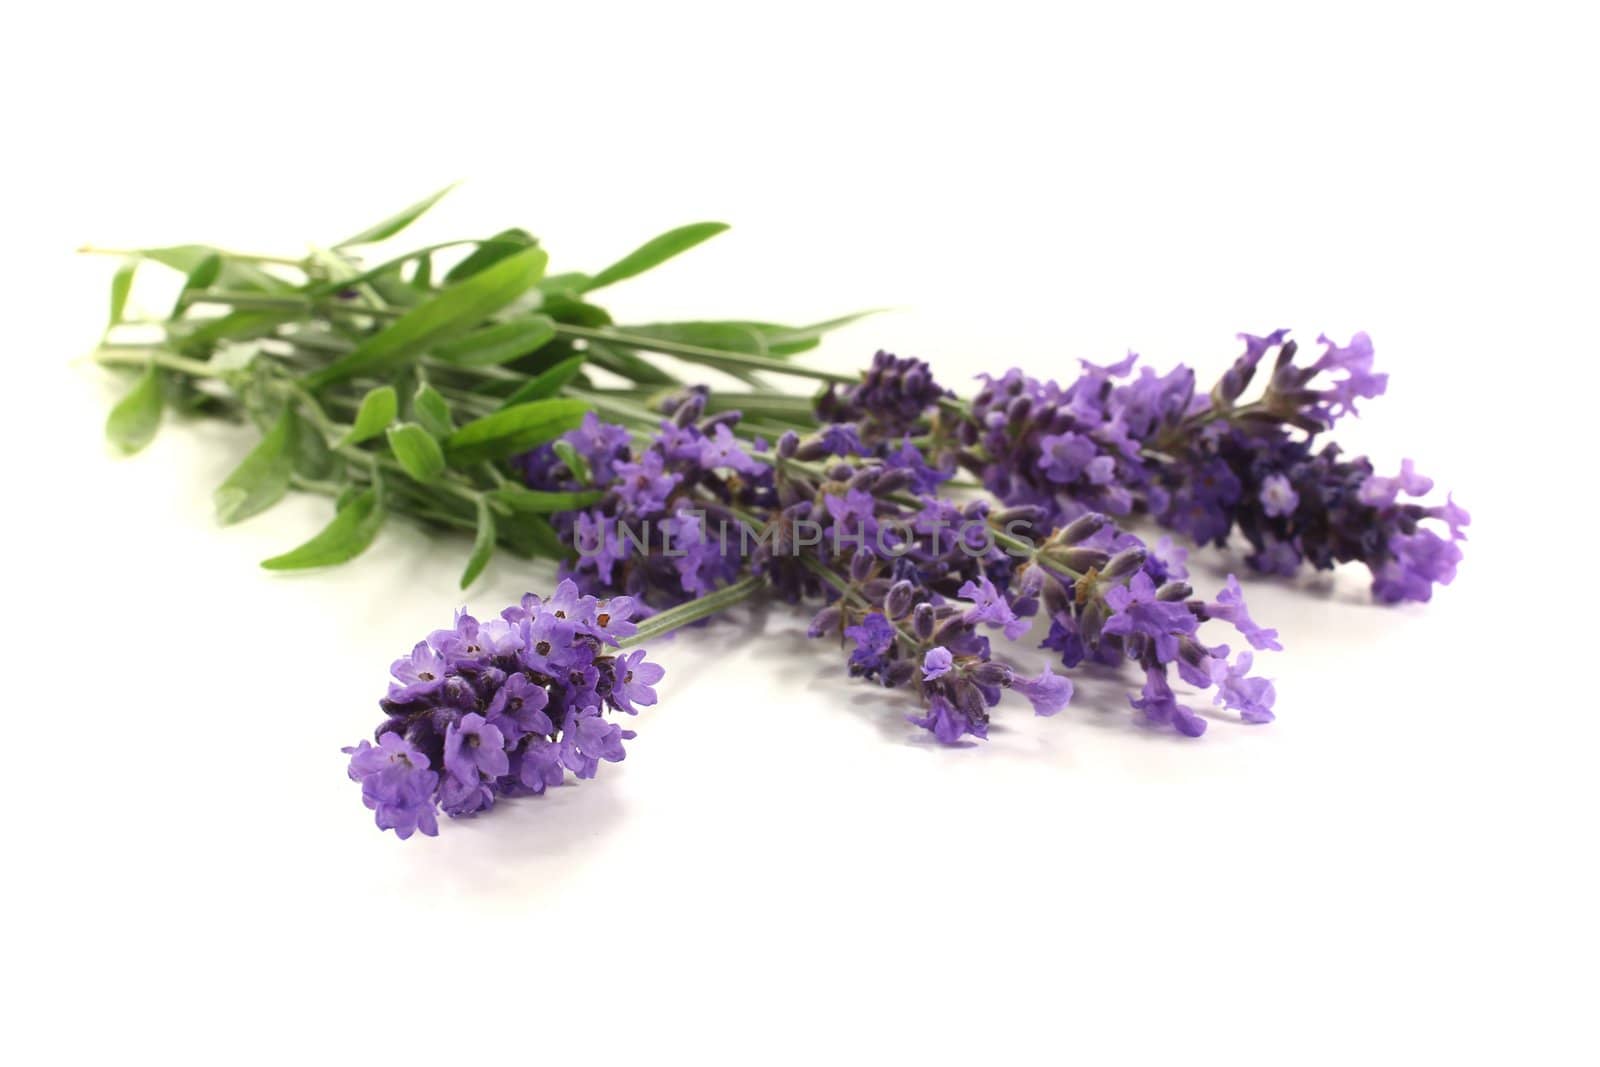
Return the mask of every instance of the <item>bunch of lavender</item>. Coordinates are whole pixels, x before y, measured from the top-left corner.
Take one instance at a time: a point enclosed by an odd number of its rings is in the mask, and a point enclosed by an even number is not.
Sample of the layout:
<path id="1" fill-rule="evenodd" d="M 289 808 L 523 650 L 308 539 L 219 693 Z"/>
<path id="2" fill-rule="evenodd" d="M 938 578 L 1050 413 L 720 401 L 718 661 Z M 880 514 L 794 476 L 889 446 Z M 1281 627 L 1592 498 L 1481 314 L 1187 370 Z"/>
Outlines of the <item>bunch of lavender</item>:
<path id="1" fill-rule="evenodd" d="M 681 369 L 711 366 L 744 379 L 782 415 L 789 407 L 758 370 L 827 381 L 843 377 L 787 362 L 848 318 L 801 328 L 748 320 L 649 323 L 619 327 L 597 300 L 601 291 L 661 264 L 727 229 L 721 222 L 692 223 L 661 234 L 597 272 L 547 273 L 548 254 L 532 234 L 517 228 L 375 256 L 439 199 L 440 192 L 333 245 L 296 257 L 244 254 L 198 244 L 116 251 L 124 259 L 112 282 L 110 322 L 95 358 L 106 366 L 135 372 L 129 391 L 108 416 L 106 434 L 122 451 L 136 452 L 151 441 L 168 410 L 253 423 L 261 437 L 215 493 L 219 522 L 241 522 L 271 507 L 293 489 L 328 496 L 334 504 L 328 525 L 304 544 L 263 562 L 271 570 L 290 570 L 344 563 L 365 551 L 391 516 L 401 512 L 433 527 L 470 533 L 474 543 L 461 583 L 469 586 L 498 550 L 524 558 L 559 558 L 565 550 L 546 517 L 584 504 L 586 495 L 520 491 L 508 460 L 577 426 L 589 411 L 635 423 L 634 390 L 678 389 Z M 135 275 L 149 263 L 180 272 L 183 287 L 170 313 L 140 318 L 129 312 Z M 609 387 L 592 376 L 597 370 L 628 384 Z"/>
<path id="2" fill-rule="evenodd" d="M 594 777 L 600 763 L 622 761 L 625 741 L 636 735 L 606 717 L 610 711 L 636 715 L 640 706 L 653 705 L 664 668 L 646 659 L 644 650 L 622 651 L 622 640 L 637 635 L 634 603 L 625 597 L 601 601 L 583 594 L 568 580 L 547 601 L 531 594 L 486 623 L 460 611 L 452 628 L 433 632 L 391 667 L 394 679 L 380 705 L 386 716 L 370 741 L 348 748 L 350 777 L 361 784 L 363 802 L 376 813 L 377 825 L 407 839 L 412 833 L 437 834 L 437 811 L 459 819 L 491 809 L 498 798 L 539 794 L 562 782 L 568 770 L 581 779 Z"/>
<path id="3" fill-rule="evenodd" d="M 1415 473 L 1408 459 L 1396 478 L 1380 477 L 1367 458 L 1344 459 L 1336 444 L 1317 441 L 1343 415 L 1356 413 L 1356 401 L 1382 395 L 1387 376 L 1372 372 L 1372 346 L 1364 333 L 1342 348 L 1322 337 L 1325 352 L 1309 366 L 1295 366 L 1296 345 L 1280 330 L 1266 337 L 1243 336 L 1247 349 L 1207 396 L 1197 395 L 1193 370 L 1181 365 L 1162 375 L 1144 366 L 1134 377 L 1135 355 L 1108 367 L 1085 363 L 1080 377 L 1066 388 L 1013 369 L 998 377 L 989 376 L 968 409 L 959 413 L 953 430 L 930 438 L 930 451 L 973 472 L 987 489 L 1006 504 L 1036 506 L 1057 523 L 1094 511 L 1125 516 L 1142 507 L 1164 525 L 1202 544 L 1224 545 L 1235 529 L 1250 543 L 1249 565 L 1274 574 L 1292 575 L 1304 562 L 1324 570 L 1342 562 L 1363 561 L 1374 573 L 1373 592 L 1382 601 L 1429 600 L 1433 586 L 1453 579 L 1468 514 L 1451 500 L 1432 505 L 1399 501 L 1401 495 L 1420 497 L 1431 491 L 1432 481 Z M 1276 352 L 1270 382 L 1258 400 L 1239 403 L 1265 356 Z M 1449 539 L 1420 524 L 1431 518 L 1448 530 Z"/>
<path id="4" fill-rule="evenodd" d="M 567 571 L 594 594 L 635 594 L 659 603 L 681 603 L 753 574 L 782 600 L 826 602 L 808 628 L 812 637 L 834 636 L 849 648 L 849 673 L 895 688 L 915 688 L 923 710 L 910 718 L 945 741 L 986 736 L 989 714 L 1007 687 L 1018 690 L 1044 715 L 1059 711 L 1071 697 L 1071 681 L 1050 671 L 1028 679 L 994 656 L 987 630 L 1017 641 L 1045 603 L 1052 623 L 1046 643 L 1072 668 L 1088 657 L 1105 664 L 1130 659 L 1145 673 L 1145 687 L 1132 703 L 1148 719 L 1197 736 L 1205 721 L 1178 703 L 1165 679 L 1168 667 L 1254 722 L 1271 718 L 1271 684 L 1248 676 L 1249 654 L 1230 666 L 1226 646 L 1206 647 L 1194 636 L 1200 623 L 1213 617 L 1235 623 L 1258 648 L 1277 648 L 1272 632 L 1253 626 L 1234 581 L 1214 603 L 1187 600 L 1179 553 L 1165 543 L 1154 552 L 1098 514 L 1079 520 L 1035 548 L 1044 511 L 1031 505 L 995 511 L 981 499 L 961 506 L 936 494 L 948 474 L 930 467 L 905 439 L 895 448 L 857 424 L 831 424 L 805 437 L 785 432 L 771 453 L 734 435 L 736 412 L 701 418 L 707 394 L 694 390 L 671 401 L 672 415 L 635 455 L 627 431 L 595 420 L 524 459 L 531 486 L 545 492 L 569 491 L 586 470 L 606 469 L 613 482 L 599 504 L 567 520 L 580 555 Z M 891 357 L 880 354 L 864 384 L 834 397 L 845 415 L 897 375 Z M 918 361 L 898 361 L 900 367 L 932 382 Z M 916 427 L 908 416 L 892 428 L 903 433 Z"/>
<path id="5" fill-rule="evenodd" d="M 1451 499 L 1429 505 L 1400 500 L 1425 497 L 1434 486 L 1405 459 L 1397 477 L 1381 476 L 1366 457 L 1345 458 L 1334 442 L 1317 445 L 1317 437 L 1344 415 L 1356 413 L 1356 400 L 1381 396 L 1388 376 L 1372 372 L 1373 350 L 1369 336 L 1360 332 L 1344 347 L 1320 336 L 1325 351 L 1310 365 L 1296 366 L 1297 345 L 1281 329 L 1265 337 L 1242 335 L 1247 349 L 1204 398 L 1191 399 L 1186 410 L 1164 412 L 1147 439 L 1152 455 L 1144 498 L 1156 519 L 1202 543 L 1224 544 L 1235 528 L 1253 548 L 1246 561 L 1264 572 L 1291 576 L 1304 564 L 1327 570 L 1337 563 L 1360 561 L 1373 572 L 1373 593 L 1381 602 L 1428 601 L 1435 584 L 1449 584 L 1462 557 L 1458 543 L 1471 517 Z M 1267 386 L 1257 400 L 1239 403 L 1265 356 L 1276 352 Z M 1421 523 L 1433 519 L 1449 538 Z"/>

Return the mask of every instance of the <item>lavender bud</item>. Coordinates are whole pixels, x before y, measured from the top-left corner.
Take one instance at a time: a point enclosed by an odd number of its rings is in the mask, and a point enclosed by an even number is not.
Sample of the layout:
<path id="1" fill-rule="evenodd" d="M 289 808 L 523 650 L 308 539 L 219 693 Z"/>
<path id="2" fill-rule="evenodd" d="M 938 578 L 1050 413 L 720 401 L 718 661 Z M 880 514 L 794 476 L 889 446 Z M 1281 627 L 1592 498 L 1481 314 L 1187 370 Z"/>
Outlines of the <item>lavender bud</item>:
<path id="1" fill-rule="evenodd" d="M 915 588 L 909 580 L 901 580 L 891 587 L 885 599 L 885 613 L 892 619 L 903 617 L 911 609 Z"/>
<path id="2" fill-rule="evenodd" d="M 850 580 L 854 583 L 859 585 L 867 579 L 871 573 L 875 560 L 871 553 L 864 550 L 858 550 L 853 556 L 850 562 L 849 569 Z"/>
<path id="3" fill-rule="evenodd" d="M 1056 534 L 1052 540 L 1063 545 L 1075 545 L 1091 537 L 1108 523 L 1108 517 L 1099 513 L 1088 513 L 1074 520 Z"/>
<path id="4" fill-rule="evenodd" d="M 1280 368 L 1292 361 L 1298 350 L 1297 340 L 1289 340 L 1280 347 L 1275 363 L 1275 369 Z"/>
<path id="5" fill-rule="evenodd" d="M 863 468 L 850 478 L 846 485 L 847 490 L 859 490 L 872 492 L 879 476 L 879 471 L 875 468 Z"/>
<path id="6" fill-rule="evenodd" d="M 812 619 L 807 630 L 807 637 L 816 638 L 836 630 L 841 618 L 841 610 L 836 606 L 828 606 L 819 611 Z"/>
<path id="7" fill-rule="evenodd" d="M 1042 598 L 1045 609 L 1049 614 L 1054 615 L 1069 612 L 1072 604 L 1065 587 L 1058 581 L 1051 579 L 1044 584 L 1042 591 Z"/>
<path id="8" fill-rule="evenodd" d="M 1101 575 L 1108 579 L 1120 578 L 1131 574 L 1139 569 L 1145 561 L 1146 551 L 1143 547 L 1135 546 L 1120 551 L 1110 558 L 1101 570 Z"/>
<path id="9" fill-rule="evenodd" d="M 779 458 L 788 459 L 794 456 L 799 443 L 798 434 L 792 430 L 787 430 L 779 438 L 776 445 L 776 453 Z"/>
<path id="10" fill-rule="evenodd" d="M 882 473 L 876 480 L 872 488 L 873 494 L 881 497 L 890 495 L 900 492 L 909 487 L 913 479 L 912 473 L 908 470 L 902 469 L 894 469 Z"/>
<path id="11" fill-rule="evenodd" d="M 916 670 L 916 666 L 914 662 L 907 660 L 897 660 L 889 664 L 884 673 L 884 683 L 887 687 L 896 688 L 903 686 L 911 680 Z"/>
<path id="12" fill-rule="evenodd" d="M 924 602 L 916 605 L 912 615 L 912 631 L 919 641 L 926 642 L 932 637 L 936 621 L 933 607 L 930 603 Z"/>
<path id="13" fill-rule="evenodd" d="M 393 732 L 399 732 L 403 734 L 408 724 L 408 719 L 402 716 L 394 716 L 385 720 L 377 729 L 374 734 L 374 741 L 380 741 L 385 734 Z"/>
<path id="14" fill-rule="evenodd" d="M 674 425 L 680 428 L 685 428 L 697 421 L 703 412 L 705 404 L 705 397 L 697 392 L 686 397 L 673 413 L 672 417 Z"/>
<path id="15" fill-rule="evenodd" d="M 1017 396 L 1008 403 L 1005 412 L 1005 418 L 1008 423 L 1017 424 L 1026 421 L 1032 413 L 1032 405 L 1030 399 L 1024 396 Z"/>
<path id="16" fill-rule="evenodd" d="M 891 587 L 890 579 L 879 577 L 868 580 L 862 586 L 863 595 L 871 602 L 875 604 L 881 604 Z"/>
<path id="17" fill-rule="evenodd" d="M 847 482 L 854 476 L 856 468 L 847 462 L 839 462 L 828 472 L 828 476 L 831 480 L 839 482 Z"/>
<path id="18" fill-rule="evenodd" d="M 972 669 L 969 675 L 974 682 L 980 685 L 991 687 L 1008 687 L 1013 679 L 1013 671 L 1005 664 L 993 661 L 986 661 L 979 664 Z"/>
<path id="19" fill-rule="evenodd" d="M 1086 574 L 1089 570 L 1104 567 L 1110 558 L 1104 550 L 1081 547 L 1065 547 L 1057 545 L 1048 545 L 1038 553 L 1041 559 L 1068 572 L 1076 574 Z"/>
<path id="20" fill-rule="evenodd" d="M 1045 514 L 1044 508 L 1034 505 L 1021 505 L 1003 509 L 992 516 L 992 521 L 1002 529 L 1012 522 L 1021 522 L 1035 525 L 1043 521 Z"/>
<path id="21" fill-rule="evenodd" d="M 828 454 L 828 450 L 822 439 L 815 437 L 811 437 L 799 443 L 795 452 L 795 458 L 805 462 L 811 462 L 822 458 Z"/>
<path id="22" fill-rule="evenodd" d="M 957 637 L 970 630 L 959 614 L 947 619 L 937 627 L 932 639 L 935 644 L 948 645 Z"/>
<path id="23" fill-rule="evenodd" d="M 1164 583 L 1157 591 L 1155 595 L 1156 600 L 1166 602 L 1179 602 L 1187 599 L 1193 593 L 1193 589 L 1188 583 L 1174 580 Z"/>

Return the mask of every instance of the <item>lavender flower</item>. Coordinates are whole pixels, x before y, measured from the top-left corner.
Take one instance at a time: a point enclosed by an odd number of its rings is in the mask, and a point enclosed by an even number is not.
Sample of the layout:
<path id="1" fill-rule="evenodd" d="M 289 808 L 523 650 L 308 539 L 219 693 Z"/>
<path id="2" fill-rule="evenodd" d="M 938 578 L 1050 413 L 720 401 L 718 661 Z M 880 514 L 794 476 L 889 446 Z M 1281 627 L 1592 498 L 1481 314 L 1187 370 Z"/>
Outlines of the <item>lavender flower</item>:
<path id="1" fill-rule="evenodd" d="M 601 761 L 616 762 L 625 757 L 623 742 L 635 735 L 604 718 L 608 709 L 634 714 L 657 701 L 653 686 L 665 673 L 640 650 L 619 654 L 607 650 L 634 631 L 634 604 L 626 596 L 604 601 L 582 594 L 574 582 L 564 580 L 547 602 L 531 594 L 485 623 L 462 611 L 451 629 L 436 631 L 392 668 L 396 679 L 380 706 L 386 714 L 375 739 L 348 748 L 350 777 L 361 783 L 363 802 L 376 813 L 377 825 L 402 837 L 437 834 L 437 811 L 463 818 L 488 809 L 501 797 L 538 793 L 561 782 L 567 770 L 582 778 L 593 777 Z"/>
<path id="2" fill-rule="evenodd" d="M 1034 506 L 1057 525 L 1094 510 L 1120 516 L 1141 505 L 1160 522 L 1199 543 L 1223 545 L 1236 531 L 1252 546 L 1246 562 L 1267 573 L 1292 575 L 1305 564 L 1321 569 L 1359 560 L 1372 570 L 1374 596 L 1386 602 L 1429 599 L 1434 586 L 1452 580 L 1468 515 L 1448 497 L 1443 506 L 1400 501 L 1425 496 L 1434 485 L 1406 460 L 1395 478 L 1378 476 L 1365 458 L 1345 459 L 1336 445 L 1317 441 L 1338 419 L 1356 412 L 1356 402 L 1382 395 L 1388 378 L 1373 371 L 1372 339 L 1359 333 L 1344 347 L 1322 336 L 1323 354 L 1307 366 L 1296 365 L 1297 345 L 1281 329 L 1262 337 L 1240 334 L 1246 350 L 1207 395 L 1196 394 L 1193 372 L 1182 365 L 1161 376 L 1131 357 L 1109 367 L 1084 363 L 1079 378 L 1066 388 L 1013 371 L 986 381 L 952 442 L 940 446 L 1006 504 Z M 1239 401 L 1269 356 L 1274 356 L 1266 387 L 1257 400 Z M 1430 519 L 1443 524 L 1450 539 L 1419 525 Z"/>

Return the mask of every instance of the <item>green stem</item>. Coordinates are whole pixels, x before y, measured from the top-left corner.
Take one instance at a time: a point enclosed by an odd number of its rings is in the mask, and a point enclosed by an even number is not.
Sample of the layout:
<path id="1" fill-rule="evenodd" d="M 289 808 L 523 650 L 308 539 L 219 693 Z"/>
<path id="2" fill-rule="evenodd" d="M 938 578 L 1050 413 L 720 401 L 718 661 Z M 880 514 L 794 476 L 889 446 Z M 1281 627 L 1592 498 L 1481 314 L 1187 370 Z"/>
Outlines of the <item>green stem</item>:
<path id="1" fill-rule="evenodd" d="M 221 373 L 204 361 L 181 356 L 155 348 L 145 347 L 115 348 L 103 347 L 94 354 L 94 360 L 104 365 L 144 366 L 150 364 L 194 377 L 213 378 L 221 377 Z"/>
<path id="2" fill-rule="evenodd" d="M 636 633 L 620 641 L 622 647 L 633 647 L 687 625 L 721 612 L 751 597 L 765 585 L 764 579 L 756 575 L 750 575 L 732 584 L 693 600 L 662 611 L 640 622 Z"/>
<path id="3" fill-rule="evenodd" d="M 222 250 L 217 250 L 221 258 L 254 263 L 280 265 L 304 269 L 305 260 L 299 259 L 267 255 L 241 253 Z M 137 249 L 116 249 L 85 245 L 76 250 L 79 254 L 145 258 L 147 250 Z"/>
<path id="4" fill-rule="evenodd" d="M 671 355 L 721 369 L 764 371 L 836 383 L 856 383 L 860 375 L 839 373 L 793 364 L 779 358 L 707 348 L 699 346 L 627 334 L 609 329 L 597 329 L 558 323 L 557 334 L 571 339 L 597 341 Z"/>

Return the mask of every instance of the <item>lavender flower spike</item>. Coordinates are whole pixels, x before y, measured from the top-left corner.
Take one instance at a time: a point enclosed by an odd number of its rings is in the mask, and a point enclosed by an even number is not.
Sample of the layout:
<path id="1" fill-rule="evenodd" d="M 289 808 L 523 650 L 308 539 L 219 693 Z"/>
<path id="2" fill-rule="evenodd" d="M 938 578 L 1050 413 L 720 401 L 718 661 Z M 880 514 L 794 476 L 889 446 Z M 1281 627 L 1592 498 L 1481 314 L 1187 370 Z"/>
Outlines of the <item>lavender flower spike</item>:
<path id="1" fill-rule="evenodd" d="M 605 601 L 581 594 L 573 581 L 563 581 L 547 602 L 530 594 L 496 619 L 483 623 L 462 611 L 452 629 L 436 631 L 392 667 L 396 681 L 380 704 L 387 717 L 374 738 L 347 749 L 350 777 L 361 785 L 363 802 L 375 813 L 376 824 L 404 839 L 418 832 L 430 837 L 438 833 L 437 812 L 463 818 L 489 809 L 499 798 L 539 793 L 562 782 L 568 769 L 579 777 L 593 777 L 601 761 L 616 762 L 625 758 L 623 742 L 636 736 L 605 718 L 607 710 L 630 713 L 656 702 L 654 686 L 665 672 L 640 649 L 618 655 L 609 650 L 635 631 L 633 602 L 624 596 Z"/>

